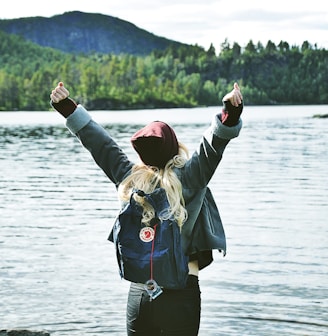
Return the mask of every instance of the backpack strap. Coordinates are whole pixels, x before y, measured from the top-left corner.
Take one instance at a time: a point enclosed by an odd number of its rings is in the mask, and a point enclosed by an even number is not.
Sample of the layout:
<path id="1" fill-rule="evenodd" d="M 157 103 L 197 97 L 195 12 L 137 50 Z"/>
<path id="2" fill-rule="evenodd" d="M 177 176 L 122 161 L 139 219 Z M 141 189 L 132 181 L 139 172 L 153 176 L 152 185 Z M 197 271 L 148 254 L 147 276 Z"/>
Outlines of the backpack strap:
<path id="1" fill-rule="evenodd" d="M 172 219 L 172 215 L 170 215 L 170 205 L 168 201 L 167 196 L 165 189 L 161 188 L 157 188 L 151 193 L 145 193 L 144 191 L 137 189 L 133 189 L 132 194 L 137 193 L 140 197 L 144 197 L 147 201 L 154 209 L 156 217 L 160 218 L 161 219 Z"/>

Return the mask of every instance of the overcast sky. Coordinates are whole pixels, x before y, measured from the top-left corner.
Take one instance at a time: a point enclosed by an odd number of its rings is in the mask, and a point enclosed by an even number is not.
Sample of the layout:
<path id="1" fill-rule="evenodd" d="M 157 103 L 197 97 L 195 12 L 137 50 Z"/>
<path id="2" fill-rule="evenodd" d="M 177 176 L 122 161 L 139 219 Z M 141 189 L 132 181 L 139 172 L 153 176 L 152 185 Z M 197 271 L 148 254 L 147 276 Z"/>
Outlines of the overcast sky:
<path id="1" fill-rule="evenodd" d="M 57 0 L 53 1 L 25 0 L 10 0 L 1 6 L 0 19 L 6 19 L 36 16 L 48 17 L 69 11 L 78 10 L 84 12 L 107 14 L 128 21 L 139 27 L 157 35 L 188 44 L 197 44 L 207 49 L 212 42 L 218 52 L 221 44 L 226 38 L 231 43 L 236 42 L 243 47 L 251 40 L 256 44 L 259 40 L 265 46 L 269 39 L 277 45 L 281 40 L 288 42 L 291 46 L 296 45 L 300 46 L 306 40 L 312 45 L 317 44 L 318 48 L 328 49 L 328 7 L 326 2 L 322 0 L 299 1 L 283 0 L 266 1 L 260 0 L 122 0 Z"/>

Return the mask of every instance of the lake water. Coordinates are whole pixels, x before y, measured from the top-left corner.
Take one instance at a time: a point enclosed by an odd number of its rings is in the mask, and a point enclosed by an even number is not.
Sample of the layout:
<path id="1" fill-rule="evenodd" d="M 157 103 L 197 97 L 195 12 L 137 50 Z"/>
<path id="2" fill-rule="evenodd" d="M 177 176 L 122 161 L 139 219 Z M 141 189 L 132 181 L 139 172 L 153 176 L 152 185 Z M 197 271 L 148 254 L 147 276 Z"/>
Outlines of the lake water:
<path id="1" fill-rule="evenodd" d="M 244 127 L 239 137 L 231 142 L 210 185 L 219 205 L 227 236 L 228 250 L 225 258 L 215 250 L 213 264 L 199 273 L 202 293 L 202 314 L 200 336 L 328 335 L 328 119 L 315 119 L 311 115 L 328 113 L 328 106 L 283 106 L 278 107 L 246 107 L 243 114 Z M 81 146 L 63 125 L 63 118 L 55 112 L 5 112 L 0 114 L 0 309 L 0 329 L 23 328 L 47 331 L 56 336 L 109 335 L 125 335 L 125 311 L 128 283 L 119 278 L 112 244 L 106 240 L 118 208 L 115 189 Z M 169 122 L 175 129 L 180 141 L 184 142 L 191 151 L 196 148 L 201 135 L 209 123 L 215 108 L 117 112 L 91 112 L 95 119 L 105 126 L 132 158 L 136 157 L 129 144 L 129 138 L 135 130 L 152 120 L 159 119 Z"/>

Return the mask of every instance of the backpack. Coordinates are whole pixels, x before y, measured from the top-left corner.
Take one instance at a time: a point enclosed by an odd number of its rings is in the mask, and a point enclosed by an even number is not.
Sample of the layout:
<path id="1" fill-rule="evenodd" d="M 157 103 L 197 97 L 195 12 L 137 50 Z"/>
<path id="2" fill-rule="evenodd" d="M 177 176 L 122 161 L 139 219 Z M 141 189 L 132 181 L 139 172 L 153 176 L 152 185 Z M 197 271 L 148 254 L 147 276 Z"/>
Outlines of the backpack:
<path id="1" fill-rule="evenodd" d="M 172 216 L 168 215 L 169 203 L 167 199 L 166 193 L 163 188 L 157 188 L 151 193 L 147 194 L 140 190 L 134 189 L 128 203 L 120 212 L 115 221 L 110 238 L 115 244 L 120 277 L 132 282 L 145 284 L 145 288 L 154 300 L 162 291 L 161 287 L 168 289 L 180 289 L 185 287 L 188 274 L 188 258 L 182 251 L 180 228 Z M 141 223 L 143 208 L 135 201 L 133 196 L 135 193 L 144 198 L 153 206 L 155 213 L 155 218 L 151 219 L 151 225 L 147 226 Z"/>

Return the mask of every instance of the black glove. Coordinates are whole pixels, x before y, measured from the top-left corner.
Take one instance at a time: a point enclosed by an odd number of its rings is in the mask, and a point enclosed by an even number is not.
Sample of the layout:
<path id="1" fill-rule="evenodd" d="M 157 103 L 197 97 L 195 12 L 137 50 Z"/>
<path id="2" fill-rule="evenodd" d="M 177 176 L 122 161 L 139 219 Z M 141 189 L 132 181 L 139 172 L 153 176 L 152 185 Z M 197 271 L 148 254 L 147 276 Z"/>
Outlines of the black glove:
<path id="1" fill-rule="evenodd" d="M 239 123 L 240 116 L 243 110 L 243 102 L 237 107 L 232 105 L 230 101 L 228 99 L 227 101 L 223 101 L 223 108 L 221 116 L 221 122 L 226 126 L 235 126 Z"/>
<path id="2" fill-rule="evenodd" d="M 57 103 L 54 103 L 51 99 L 50 104 L 53 108 L 54 108 L 61 114 L 66 118 L 76 110 L 77 105 L 73 99 L 72 101 L 72 99 L 68 97 L 64 99 Z"/>

